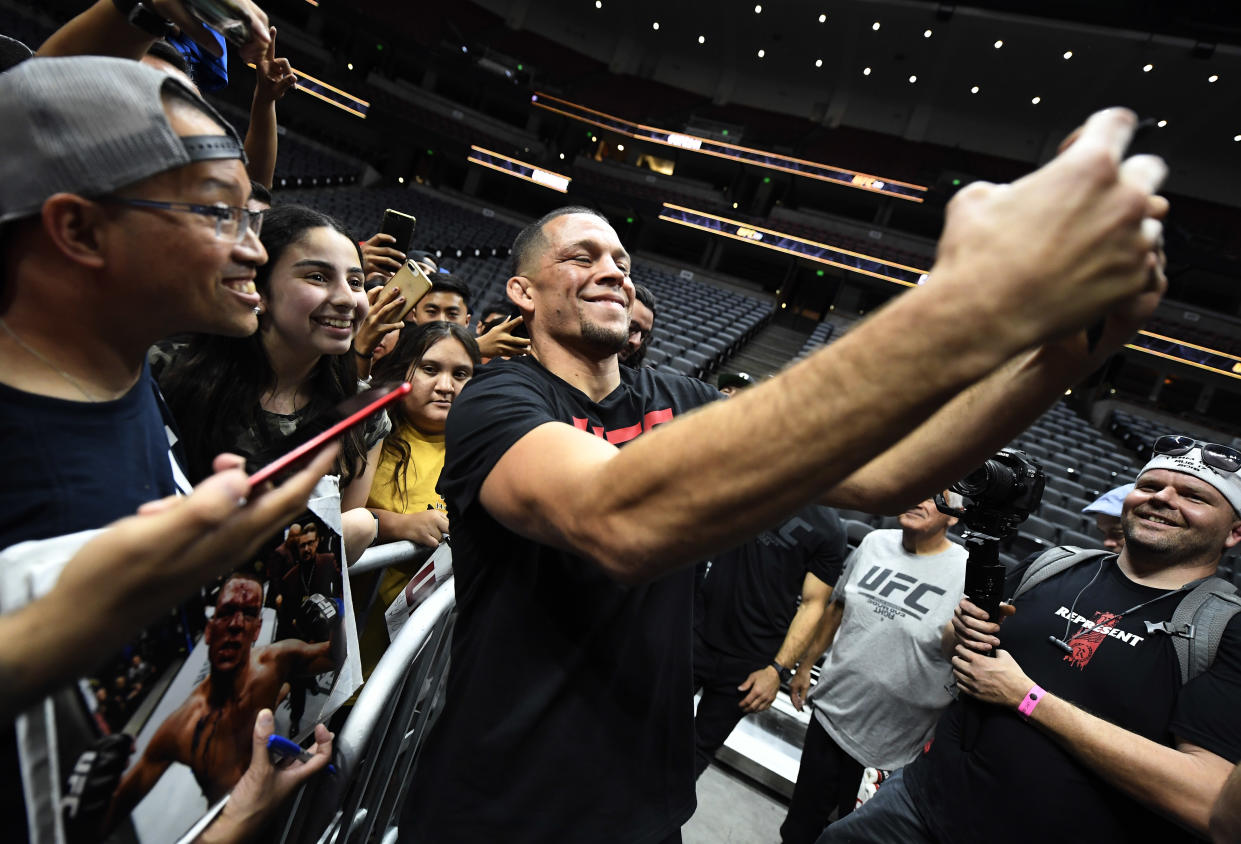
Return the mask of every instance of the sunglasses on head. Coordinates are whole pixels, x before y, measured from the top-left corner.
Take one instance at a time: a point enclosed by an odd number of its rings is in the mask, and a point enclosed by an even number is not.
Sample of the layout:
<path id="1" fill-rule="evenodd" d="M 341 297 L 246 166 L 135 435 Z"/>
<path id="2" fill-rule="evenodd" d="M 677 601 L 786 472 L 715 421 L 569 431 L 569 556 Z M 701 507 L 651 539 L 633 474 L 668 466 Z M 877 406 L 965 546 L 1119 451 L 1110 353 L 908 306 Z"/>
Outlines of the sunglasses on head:
<path id="1" fill-rule="evenodd" d="M 1185 454 L 1196 448 L 1201 449 L 1202 462 L 1206 465 L 1218 470 L 1229 473 L 1235 473 L 1241 470 L 1241 452 L 1229 446 L 1216 443 L 1203 442 L 1184 435 L 1164 435 L 1156 439 L 1153 446 L 1153 455 L 1177 456 Z"/>

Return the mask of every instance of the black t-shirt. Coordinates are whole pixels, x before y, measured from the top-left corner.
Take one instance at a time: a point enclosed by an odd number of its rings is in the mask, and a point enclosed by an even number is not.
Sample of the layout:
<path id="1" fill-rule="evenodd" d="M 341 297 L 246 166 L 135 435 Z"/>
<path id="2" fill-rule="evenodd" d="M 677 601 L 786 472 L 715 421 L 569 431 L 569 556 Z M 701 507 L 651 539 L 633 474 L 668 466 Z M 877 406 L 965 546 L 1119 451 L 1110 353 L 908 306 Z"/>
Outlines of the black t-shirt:
<path id="1" fill-rule="evenodd" d="M 621 386 L 597 404 L 528 357 L 490 363 L 463 389 L 447 422 L 445 465 L 438 484 L 450 516 L 459 618 L 454 631 L 445 707 L 421 756 L 400 826 L 402 842 L 657 842 L 687 821 L 695 806 L 692 766 L 691 615 L 693 571 L 687 568 L 641 586 L 622 586 L 584 559 L 534 542 L 502 527 L 478 502 L 481 485 L 503 454 L 526 433 L 551 420 L 569 424 L 618 444 L 720 396 L 715 390 L 691 378 L 621 368 Z"/>
<path id="2" fill-rule="evenodd" d="M 43 539 L 100 527 L 123 516 L 132 515 L 142 503 L 175 493 L 164 409 L 148 373 L 144 371 L 136 386 L 116 401 L 92 403 L 74 402 L 27 393 L 0 384 L 0 478 L 0 548 L 31 539 Z"/>
<path id="3" fill-rule="evenodd" d="M 1228 625 L 1211 668 L 1182 687 L 1174 648 L 1166 635 L 1148 633 L 1144 621 L 1167 621 L 1185 593 L 1169 595 L 1125 616 L 1120 613 L 1167 592 L 1131 582 L 1109 556 L 1095 584 L 1087 586 L 1100 568 L 1095 562 L 1083 563 L 1034 587 L 1016 600 L 1017 613 L 1004 621 L 1000 639 L 1028 676 L 1049 691 L 1083 709 L 1153 741 L 1171 746 L 1177 736 L 1235 763 L 1241 751 L 1241 615 Z M 941 718 L 931 750 L 907 768 L 906 780 L 918 806 L 941 840 L 957 842 L 1036 841 L 1196 841 L 1193 835 L 1138 803 L 1076 760 L 1052 738 L 1008 709 L 971 705 L 966 720 L 981 712 L 974 751 L 967 753 L 961 749 L 963 704 L 958 700 Z M 1047 642 L 1049 635 L 1066 640 L 1066 622 L 1075 652 L 1068 654 Z M 1022 567 L 1009 577 L 1008 591 L 1011 595 Z"/>
<path id="4" fill-rule="evenodd" d="M 839 517 L 831 508 L 811 504 L 774 528 L 741 545 L 713 557 L 710 568 L 700 586 L 701 600 L 695 626 L 700 643 L 723 656 L 754 660 L 762 665 L 775 657 L 785 637 L 808 571 L 833 588 L 839 577 L 847 550 L 846 538 Z"/>

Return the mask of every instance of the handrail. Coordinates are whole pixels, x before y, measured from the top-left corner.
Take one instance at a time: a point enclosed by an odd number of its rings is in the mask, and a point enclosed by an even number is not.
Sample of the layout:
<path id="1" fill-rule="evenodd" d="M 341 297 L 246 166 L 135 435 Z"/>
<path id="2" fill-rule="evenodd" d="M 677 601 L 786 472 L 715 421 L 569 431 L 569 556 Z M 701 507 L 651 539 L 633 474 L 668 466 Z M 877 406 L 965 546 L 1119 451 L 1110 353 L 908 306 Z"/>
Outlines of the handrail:
<path id="1" fill-rule="evenodd" d="M 436 549 L 405 540 L 401 540 L 371 547 L 366 550 L 348 569 L 351 576 L 379 569 L 396 564 L 410 562 L 424 563 Z"/>

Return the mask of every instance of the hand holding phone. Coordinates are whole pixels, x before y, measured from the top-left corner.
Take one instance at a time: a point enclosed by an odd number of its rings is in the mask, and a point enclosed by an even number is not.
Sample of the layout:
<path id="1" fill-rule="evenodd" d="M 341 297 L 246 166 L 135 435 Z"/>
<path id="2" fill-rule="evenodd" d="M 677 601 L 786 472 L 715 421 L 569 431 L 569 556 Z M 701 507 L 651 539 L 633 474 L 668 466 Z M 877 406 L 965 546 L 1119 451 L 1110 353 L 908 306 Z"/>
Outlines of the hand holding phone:
<path id="1" fill-rule="evenodd" d="M 396 313 L 387 317 L 400 322 L 415 307 L 419 300 L 429 292 L 433 283 L 418 264 L 408 259 L 397 272 L 386 283 L 377 301 L 386 301 L 394 288 L 400 291 L 399 295 L 405 299 L 404 303 Z"/>
<path id="2" fill-rule="evenodd" d="M 410 382 L 402 382 L 395 385 L 385 385 L 361 392 L 338 404 L 335 408 L 288 437 L 272 451 L 289 449 L 286 453 L 250 475 L 248 482 L 251 492 L 267 481 L 278 481 L 313 456 L 326 445 L 340 437 L 352 427 L 363 422 L 370 416 L 411 391 Z"/>

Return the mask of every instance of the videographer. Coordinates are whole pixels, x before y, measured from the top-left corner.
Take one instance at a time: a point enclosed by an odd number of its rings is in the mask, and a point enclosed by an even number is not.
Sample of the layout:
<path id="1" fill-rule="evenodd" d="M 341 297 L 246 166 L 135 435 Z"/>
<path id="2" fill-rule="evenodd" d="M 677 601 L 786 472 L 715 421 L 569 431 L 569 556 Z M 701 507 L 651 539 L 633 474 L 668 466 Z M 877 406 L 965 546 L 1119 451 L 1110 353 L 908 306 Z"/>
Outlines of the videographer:
<path id="1" fill-rule="evenodd" d="M 1241 750 L 1241 620 L 1231 584 L 1213 578 L 1223 551 L 1241 542 L 1241 452 L 1180 436 L 1160 437 L 1121 513 L 1126 542 L 1119 556 L 1101 550 L 1053 549 L 1009 573 L 1005 593 L 1014 599 L 1002 630 L 969 600 L 962 601 L 945 633 L 959 690 L 967 694 L 941 717 L 930 750 L 879 789 L 873 800 L 842 822 L 829 827 L 820 842 L 1166 841 L 1207 836 L 1210 810 Z"/>
<path id="2" fill-rule="evenodd" d="M 828 824 L 833 808 L 841 819 L 853 810 L 865 766 L 890 772 L 912 761 L 933 733 L 935 721 L 952 699 L 944 688 L 951 678 L 951 665 L 939 652 L 940 634 L 962 595 L 967 553 L 946 536 L 956 519 L 937 510 L 935 500 L 928 498 L 898 516 L 900 529 L 869 532 L 848 559 L 825 613 L 790 682 L 791 700 L 799 711 L 809 702 L 812 716 L 804 739 L 798 776 L 780 837 L 784 844 L 810 844 Z M 830 646 L 831 650 L 816 685 L 809 695 L 811 667 Z M 876 653 L 893 654 L 890 660 L 876 660 Z M 950 493 L 950 503 L 958 506 L 959 496 Z"/>

